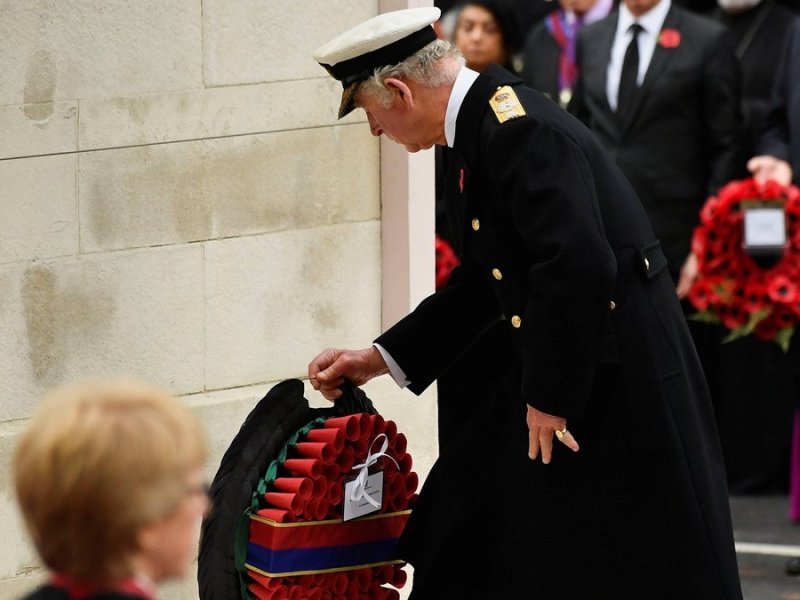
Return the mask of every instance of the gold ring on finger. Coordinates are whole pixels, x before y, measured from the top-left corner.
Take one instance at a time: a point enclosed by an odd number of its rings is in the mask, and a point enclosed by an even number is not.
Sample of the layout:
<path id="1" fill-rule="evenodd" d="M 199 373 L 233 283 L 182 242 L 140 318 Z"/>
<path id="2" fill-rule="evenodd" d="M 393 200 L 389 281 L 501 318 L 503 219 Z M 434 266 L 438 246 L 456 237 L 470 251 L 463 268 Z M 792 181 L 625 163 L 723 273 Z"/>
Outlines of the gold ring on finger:
<path id="1" fill-rule="evenodd" d="M 564 436 L 567 432 L 567 429 L 565 425 L 563 428 L 559 430 L 555 430 L 555 434 L 557 438 L 559 441 L 563 441 L 564 437 Z"/>

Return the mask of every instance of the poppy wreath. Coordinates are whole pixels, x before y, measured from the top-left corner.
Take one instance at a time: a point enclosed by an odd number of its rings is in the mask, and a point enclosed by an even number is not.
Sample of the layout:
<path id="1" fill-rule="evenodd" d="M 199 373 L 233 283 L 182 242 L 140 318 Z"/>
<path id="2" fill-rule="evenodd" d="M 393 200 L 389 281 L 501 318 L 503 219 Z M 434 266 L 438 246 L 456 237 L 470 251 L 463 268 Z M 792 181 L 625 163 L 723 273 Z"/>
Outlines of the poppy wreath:
<path id="1" fill-rule="evenodd" d="M 417 496 L 418 476 L 413 470 L 405 435 L 397 431 L 397 425 L 376 414 L 358 413 L 341 417 L 317 418 L 292 435 L 259 481 L 249 508 L 242 517 L 237 533 L 235 562 L 240 576 L 242 598 L 262 600 L 359 600 L 363 598 L 396 600 L 407 578 L 403 562 L 394 558 L 394 550 Z M 367 498 L 374 508 L 369 515 L 343 521 L 344 492 L 354 493 L 353 482 L 361 478 L 363 484 L 358 496 Z M 382 488 L 370 490 L 367 478 L 382 472 Z"/>
<path id="2" fill-rule="evenodd" d="M 752 333 L 760 339 L 777 342 L 784 351 L 788 350 L 795 326 L 800 318 L 800 192 L 796 186 L 781 186 L 772 180 L 760 185 L 752 179 L 732 181 L 707 200 L 700 213 L 700 225 L 695 229 L 691 249 L 698 259 L 698 277 L 689 292 L 689 300 L 699 312 L 692 317 L 699 321 L 721 324 L 731 331 L 724 341 L 730 341 Z M 767 267 L 761 265 L 743 249 L 744 208 L 751 204 L 784 206 L 787 243 L 777 261 Z"/>

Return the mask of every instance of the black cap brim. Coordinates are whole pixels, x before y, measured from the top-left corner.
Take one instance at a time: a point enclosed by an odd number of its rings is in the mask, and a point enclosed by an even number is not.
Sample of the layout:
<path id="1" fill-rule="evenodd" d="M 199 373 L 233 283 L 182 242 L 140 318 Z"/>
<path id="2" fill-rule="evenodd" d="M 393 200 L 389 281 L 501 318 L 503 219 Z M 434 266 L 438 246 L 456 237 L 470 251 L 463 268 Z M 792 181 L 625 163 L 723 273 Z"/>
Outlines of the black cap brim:
<path id="1" fill-rule="evenodd" d="M 359 81 L 354 81 L 348 85 L 343 89 L 342 96 L 338 113 L 338 119 L 342 118 L 351 112 L 356 108 L 355 103 L 355 96 L 358 88 L 361 82 Z"/>

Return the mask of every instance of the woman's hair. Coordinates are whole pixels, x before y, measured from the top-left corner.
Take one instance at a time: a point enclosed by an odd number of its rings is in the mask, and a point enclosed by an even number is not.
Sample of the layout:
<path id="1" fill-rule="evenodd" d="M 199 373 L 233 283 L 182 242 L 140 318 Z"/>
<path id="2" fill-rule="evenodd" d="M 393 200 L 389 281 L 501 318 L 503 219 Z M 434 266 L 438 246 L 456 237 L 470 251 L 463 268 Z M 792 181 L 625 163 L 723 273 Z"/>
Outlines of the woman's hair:
<path id="1" fill-rule="evenodd" d="M 374 97 L 386 108 L 392 107 L 394 99 L 392 91 L 385 86 L 384 80 L 388 78 L 400 78 L 410 79 L 426 87 L 437 87 L 453 83 L 463 62 L 463 58 L 459 50 L 452 44 L 445 40 L 435 40 L 422 48 L 398 64 L 381 67 L 375 70 L 373 75 L 360 84 L 358 94 L 364 93 Z M 457 60 L 449 61 L 442 61 L 446 58 L 452 58 Z"/>
<path id="2" fill-rule="evenodd" d="M 197 420 L 181 402 L 156 389 L 131 380 L 91 381 L 59 388 L 48 394 L 37 409 L 21 439 L 14 460 L 16 492 L 24 519 L 41 558 L 49 568 L 77 579 L 96 581 L 131 575 L 130 559 L 138 548 L 138 533 L 142 527 L 169 515 L 186 496 L 187 474 L 203 464 L 207 451 L 205 437 Z"/>

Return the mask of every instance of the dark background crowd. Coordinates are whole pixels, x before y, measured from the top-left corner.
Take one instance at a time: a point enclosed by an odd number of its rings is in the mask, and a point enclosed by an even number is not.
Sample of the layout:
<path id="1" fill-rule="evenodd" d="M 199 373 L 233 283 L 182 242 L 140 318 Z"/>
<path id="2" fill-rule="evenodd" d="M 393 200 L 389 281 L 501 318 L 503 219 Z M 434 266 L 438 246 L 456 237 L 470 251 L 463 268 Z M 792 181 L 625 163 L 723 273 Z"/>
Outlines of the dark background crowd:
<path id="1" fill-rule="evenodd" d="M 786 493 L 792 476 L 800 478 L 800 464 L 790 464 L 795 418 L 800 396 L 800 338 L 796 335 L 788 354 L 775 344 L 749 336 L 725 343 L 723 327 L 694 321 L 688 292 L 697 274 L 697 263 L 691 252 L 691 238 L 705 200 L 729 181 L 748 177 L 777 178 L 792 176 L 770 171 L 758 172 L 753 158 L 764 154 L 792 172 L 795 185 L 800 179 L 800 0 L 477 0 L 464 2 L 442 0 L 435 2 L 444 14 L 438 25 L 440 37 L 452 40 L 463 52 L 467 66 L 479 72 L 491 63 L 500 64 L 584 122 L 598 137 L 636 189 L 664 249 L 708 380 L 725 458 L 730 491 L 735 494 Z M 449 237 L 440 192 L 437 188 L 437 235 L 446 241 Z M 447 148 L 437 150 L 437 170 L 447 159 Z M 676 49 L 683 44 L 683 51 L 672 55 L 657 48 Z"/>

